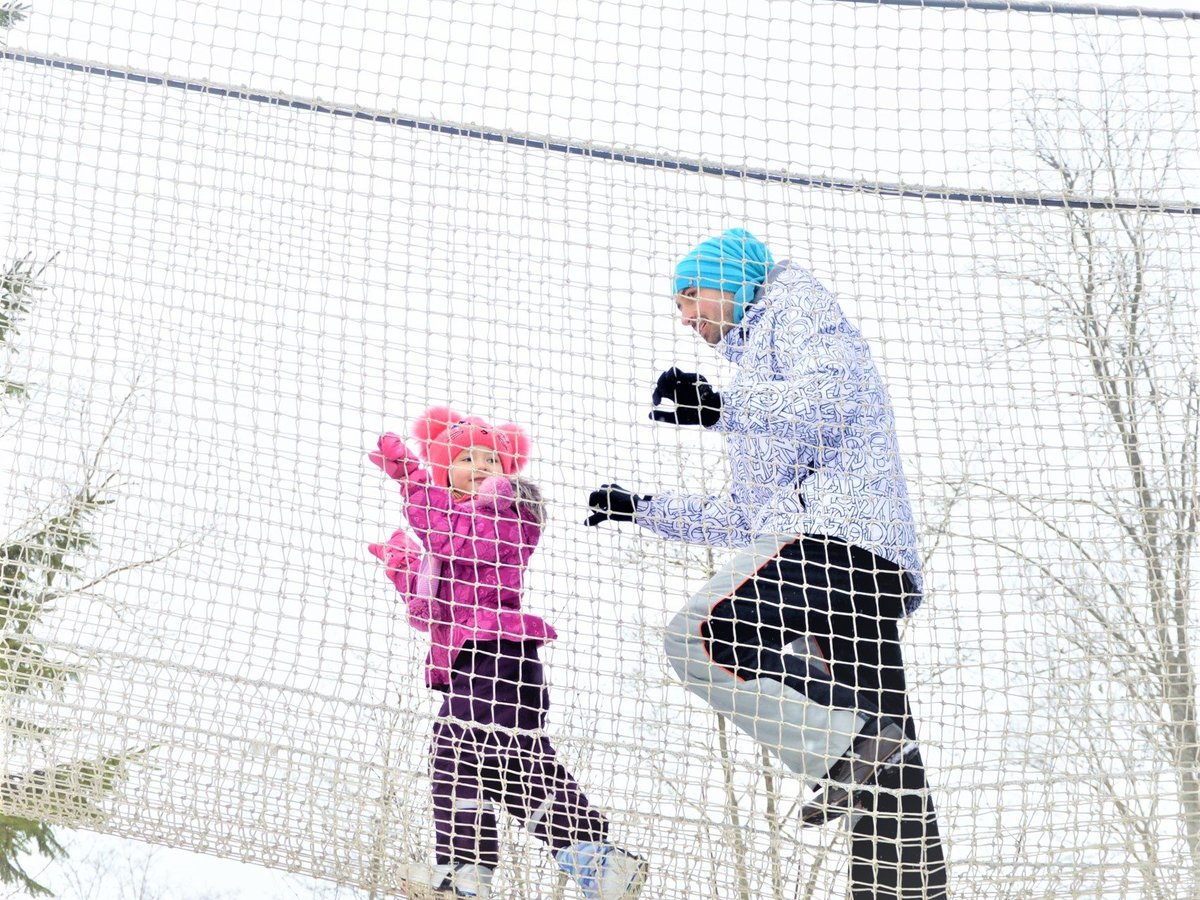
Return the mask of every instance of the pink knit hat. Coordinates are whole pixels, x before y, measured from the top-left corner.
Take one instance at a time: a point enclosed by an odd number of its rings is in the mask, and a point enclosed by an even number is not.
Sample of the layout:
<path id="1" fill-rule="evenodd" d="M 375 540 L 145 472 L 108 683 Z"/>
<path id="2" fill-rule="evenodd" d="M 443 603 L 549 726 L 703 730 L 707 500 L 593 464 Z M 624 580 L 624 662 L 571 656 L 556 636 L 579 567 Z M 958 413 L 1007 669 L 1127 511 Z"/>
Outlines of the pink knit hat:
<path id="1" fill-rule="evenodd" d="M 439 406 L 428 409 L 413 423 L 412 434 L 419 444 L 421 456 L 430 465 L 435 483 L 444 487 L 449 487 L 449 465 L 463 450 L 478 446 L 490 448 L 498 454 L 504 474 L 511 475 L 520 471 L 527 464 L 532 441 L 520 426 L 513 424 L 492 426 L 479 416 L 463 416 L 448 407 Z"/>

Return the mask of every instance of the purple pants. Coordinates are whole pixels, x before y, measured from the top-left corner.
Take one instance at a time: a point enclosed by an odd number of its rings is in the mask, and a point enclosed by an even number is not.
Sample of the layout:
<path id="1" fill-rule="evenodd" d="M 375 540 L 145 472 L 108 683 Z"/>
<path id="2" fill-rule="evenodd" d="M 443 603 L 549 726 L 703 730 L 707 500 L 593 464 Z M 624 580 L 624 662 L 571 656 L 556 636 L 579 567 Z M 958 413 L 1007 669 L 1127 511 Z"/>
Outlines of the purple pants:
<path id="1" fill-rule="evenodd" d="M 529 831 L 556 851 L 582 841 L 606 841 L 608 821 L 590 805 L 573 776 L 557 761 L 555 750 L 543 733 L 549 703 L 536 643 L 501 640 L 468 645 L 461 650 L 453 666 L 449 688 L 433 730 L 431 773 L 438 864 L 464 863 L 498 866 L 499 854 L 495 805 L 501 805 L 524 823 Z"/>

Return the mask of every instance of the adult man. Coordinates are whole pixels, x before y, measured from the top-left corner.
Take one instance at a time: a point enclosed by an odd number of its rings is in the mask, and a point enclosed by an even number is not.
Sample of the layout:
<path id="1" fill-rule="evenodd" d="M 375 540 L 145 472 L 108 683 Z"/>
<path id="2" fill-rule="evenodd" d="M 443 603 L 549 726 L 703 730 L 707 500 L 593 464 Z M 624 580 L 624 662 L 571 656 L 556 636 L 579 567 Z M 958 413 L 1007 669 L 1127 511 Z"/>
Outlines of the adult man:
<path id="1" fill-rule="evenodd" d="M 851 872 L 853 900 L 946 897 L 942 848 L 907 701 L 897 622 L 920 604 L 922 584 L 915 529 L 900 461 L 890 400 L 860 332 L 845 318 L 835 298 L 805 268 L 785 262 L 776 265 L 767 247 L 743 229 L 732 229 L 699 245 L 676 266 L 673 292 L 683 323 L 739 367 L 731 383 L 719 394 L 703 376 L 672 368 L 660 376 L 653 394 L 655 421 L 712 428 L 725 436 L 732 477 L 729 497 L 668 494 L 640 496 L 611 483 L 590 494 L 590 526 L 608 520 L 634 522 L 667 538 L 740 548 L 669 624 L 665 645 L 667 657 L 687 687 L 780 757 L 791 770 L 822 791 L 801 813 L 808 825 L 846 814 L 854 816 Z"/>

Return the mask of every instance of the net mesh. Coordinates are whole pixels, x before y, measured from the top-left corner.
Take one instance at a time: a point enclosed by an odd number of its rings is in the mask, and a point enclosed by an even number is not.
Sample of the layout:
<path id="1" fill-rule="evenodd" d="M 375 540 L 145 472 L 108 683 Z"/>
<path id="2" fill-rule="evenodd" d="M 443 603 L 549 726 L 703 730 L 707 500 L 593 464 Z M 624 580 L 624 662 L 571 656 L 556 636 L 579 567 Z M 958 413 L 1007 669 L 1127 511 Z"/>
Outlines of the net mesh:
<path id="1" fill-rule="evenodd" d="M 721 435 L 649 422 L 650 389 L 672 364 L 727 384 L 735 370 L 678 325 L 667 275 L 697 240 L 738 224 L 816 274 L 863 333 L 892 399 L 924 565 L 925 603 L 901 626 L 907 678 L 954 897 L 1191 897 L 1200 860 L 1200 745 L 1197 741 L 1195 576 L 1200 376 L 1197 366 L 1197 24 L 1188 10 L 1013 11 L 879 3 L 705 4 L 420 2 L 386 12 L 369 3 L 79 3 L 9 5 L 0 73 L 0 196 L 7 211 L 0 260 L 26 261 L 40 288 L 4 334 L 5 577 L 2 604 L 5 734 L 0 810 L 299 871 L 377 892 L 399 891 L 409 863 L 433 853 L 428 746 L 439 699 L 421 683 L 428 638 L 410 629 L 368 545 L 402 523 L 402 499 L 364 454 L 437 402 L 526 427 L 550 517 L 525 577 L 522 608 L 553 622 L 560 636 L 542 649 L 552 701 L 548 731 L 562 761 L 611 821 L 612 839 L 649 860 L 649 897 L 844 897 L 852 848 L 845 825 L 801 828 L 802 781 L 682 686 L 662 653 L 665 624 L 726 560 L 728 549 L 684 546 L 630 526 L 583 527 L 589 490 L 612 481 L 652 494 L 730 491 Z M 576 896 L 519 821 L 502 816 L 498 897 Z M 45 523 L 74 509 L 91 544 L 33 561 Z M 37 773 L 58 772 L 86 809 L 31 787 Z M 122 761 L 119 779 L 88 777 L 85 760 Z"/>

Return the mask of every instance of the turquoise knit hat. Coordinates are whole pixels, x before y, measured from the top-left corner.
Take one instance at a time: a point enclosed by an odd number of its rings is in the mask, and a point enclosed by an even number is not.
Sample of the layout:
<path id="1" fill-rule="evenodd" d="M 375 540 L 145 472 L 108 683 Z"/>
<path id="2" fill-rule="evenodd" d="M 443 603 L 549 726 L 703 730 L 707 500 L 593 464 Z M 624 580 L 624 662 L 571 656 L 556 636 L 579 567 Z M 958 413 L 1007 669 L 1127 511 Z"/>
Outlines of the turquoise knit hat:
<path id="1" fill-rule="evenodd" d="M 712 288 L 734 294 L 734 324 L 741 323 L 746 305 L 753 299 L 756 290 L 764 283 L 767 274 L 775 263 L 768 247 L 744 229 L 734 228 L 700 243 L 676 265 L 673 290 L 677 294 L 689 288 L 700 287 Z"/>

